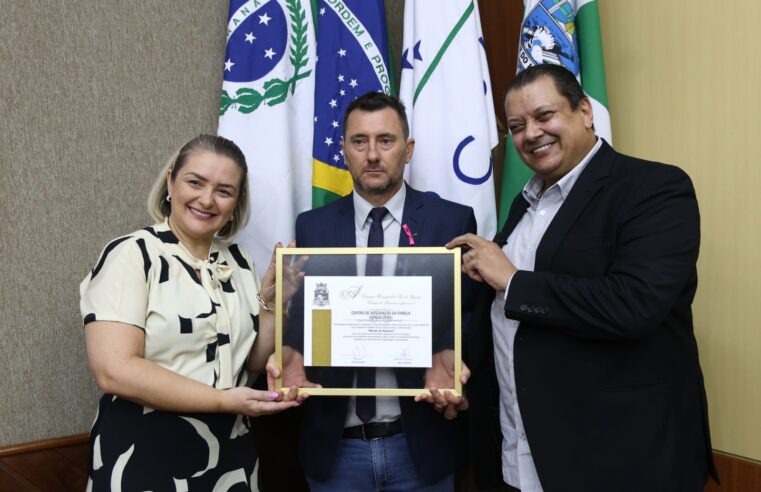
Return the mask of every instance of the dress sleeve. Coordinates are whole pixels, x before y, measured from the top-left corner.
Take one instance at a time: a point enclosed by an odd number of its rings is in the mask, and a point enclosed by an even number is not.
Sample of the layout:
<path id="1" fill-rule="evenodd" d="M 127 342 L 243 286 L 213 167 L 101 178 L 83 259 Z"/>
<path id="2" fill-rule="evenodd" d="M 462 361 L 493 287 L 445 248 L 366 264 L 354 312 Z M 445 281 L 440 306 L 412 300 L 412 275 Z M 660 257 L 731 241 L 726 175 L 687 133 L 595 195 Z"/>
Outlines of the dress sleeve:
<path id="1" fill-rule="evenodd" d="M 113 321 L 134 325 L 145 330 L 148 293 L 149 263 L 144 243 L 141 239 L 127 237 L 114 240 L 105 247 L 94 269 L 80 284 L 80 310 L 84 324 L 94 321 Z"/>

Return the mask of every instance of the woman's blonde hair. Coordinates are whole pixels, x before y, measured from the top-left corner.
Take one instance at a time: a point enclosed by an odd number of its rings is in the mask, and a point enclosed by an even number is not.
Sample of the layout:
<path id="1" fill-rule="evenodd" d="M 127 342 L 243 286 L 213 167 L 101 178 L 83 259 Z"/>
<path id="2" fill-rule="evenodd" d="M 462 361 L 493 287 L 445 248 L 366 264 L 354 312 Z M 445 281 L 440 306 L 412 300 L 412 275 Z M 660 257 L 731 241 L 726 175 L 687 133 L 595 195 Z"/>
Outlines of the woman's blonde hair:
<path id="1" fill-rule="evenodd" d="M 172 182 L 176 179 L 177 174 L 187 161 L 188 157 L 195 152 L 206 151 L 229 158 L 241 169 L 241 175 L 240 192 L 230 221 L 216 233 L 220 239 L 229 239 L 246 226 L 250 216 L 249 195 L 249 190 L 245 155 L 235 143 L 223 137 L 207 134 L 200 134 L 183 145 L 169 160 L 157 177 L 148 196 L 147 209 L 152 218 L 158 222 L 163 222 L 171 213 L 171 204 L 167 200 L 168 192 L 166 175 L 171 170 Z"/>

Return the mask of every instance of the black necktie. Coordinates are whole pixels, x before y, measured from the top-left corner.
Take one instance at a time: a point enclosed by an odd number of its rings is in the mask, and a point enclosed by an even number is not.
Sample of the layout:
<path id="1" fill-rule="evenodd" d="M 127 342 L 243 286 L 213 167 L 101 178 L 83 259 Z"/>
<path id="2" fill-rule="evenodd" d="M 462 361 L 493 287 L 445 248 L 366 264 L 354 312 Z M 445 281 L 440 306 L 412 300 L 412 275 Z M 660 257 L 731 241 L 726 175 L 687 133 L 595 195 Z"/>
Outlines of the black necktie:
<path id="1" fill-rule="evenodd" d="M 382 223 L 382 219 L 388 212 L 386 208 L 373 208 L 370 212 L 369 217 L 373 220 L 370 226 L 367 247 L 383 247 L 384 243 L 384 237 Z M 375 397 L 360 397 L 356 397 L 356 414 L 363 423 L 367 423 L 375 416 L 376 410 Z M 357 369 L 357 388 L 375 388 L 375 369 L 362 367 Z M 382 271 L 383 255 L 367 255 L 365 273 L 366 276 L 378 276 L 382 275 Z"/>
<path id="2" fill-rule="evenodd" d="M 382 220 L 388 212 L 386 208 L 374 208 L 370 211 L 369 216 L 372 220 L 369 231 L 367 247 L 383 247 L 384 243 L 384 236 L 382 224 Z M 382 255 L 367 255 L 365 273 L 366 276 L 378 276 L 382 275 Z"/>

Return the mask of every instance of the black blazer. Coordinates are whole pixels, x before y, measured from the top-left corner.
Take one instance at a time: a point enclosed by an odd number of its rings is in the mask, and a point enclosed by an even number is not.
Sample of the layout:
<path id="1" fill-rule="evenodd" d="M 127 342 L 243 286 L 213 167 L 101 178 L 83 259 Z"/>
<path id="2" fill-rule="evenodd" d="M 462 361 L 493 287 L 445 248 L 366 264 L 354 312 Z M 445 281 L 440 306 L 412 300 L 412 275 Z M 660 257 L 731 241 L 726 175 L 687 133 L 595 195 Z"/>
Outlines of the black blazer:
<path id="1" fill-rule="evenodd" d="M 697 284 L 696 264 L 700 239 L 700 219 L 694 189 L 688 176 L 677 167 L 640 160 L 619 154 L 604 142 L 577 181 L 538 245 L 534 272 L 520 271 L 513 276 L 504 315 L 520 322 L 514 345 L 514 368 L 519 407 L 539 478 L 545 491 L 630 491 L 697 492 L 703 489 L 708 473 L 717 478 L 712 458 L 705 391 L 693 329 L 691 307 Z M 495 292 L 482 286 L 471 329 L 480 328 L 470 356 L 492 358 L 490 307 Z M 513 202 L 506 224 L 495 240 L 502 246 L 529 206 L 520 194 Z M 471 388 L 471 401 L 479 401 L 481 415 L 493 415 L 495 387 Z M 495 476 L 494 441 L 487 436 L 485 444 L 473 443 L 484 454 L 483 486 Z M 492 432 L 493 422 L 474 422 L 484 432 Z M 480 376 L 494 384 L 493 376 Z"/>
<path id="2" fill-rule="evenodd" d="M 457 420 L 447 421 L 428 404 L 414 402 L 412 398 L 400 398 L 402 421 L 409 450 L 419 475 L 423 480 L 434 483 L 454 472 L 457 450 L 456 442 L 459 424 Z M 313 397 L 305 402 L 299 450 L 302 463 L 308 476 L 323 481 L 329 477 L 342 434 L 348 408 L 348 397 Z M 419 191 L 407 186 L 402 222 L 411 228 L 416 246 L 441 246 L 456 236 L 477 230 L 473 210 L 469 207 L 453 203 Z M 300 247 L 356 247 L 353 198 L 349 195 L 325 206 L 299 214 L 296 223 L 296 244 Z M 354 370 L 332 369 L 343 381 L 342 385 L 350 385 Z M 404 374 L 406 379 L 415 373 L 420 381 L 415 387 L 422 386 L 423 370 L 408 370 Z M 472 298 L 463 287 L 463 313 L 469 314 L 471 307 L 466 299 Z M 409 246 L 408 238 L 402 230 L 399 241 L 401 247 Z M 356 269 L 352 259 L 352 265 L 338 265 L 339 270 Z M 292 344 L 298 347 L 299 340 Z"/>

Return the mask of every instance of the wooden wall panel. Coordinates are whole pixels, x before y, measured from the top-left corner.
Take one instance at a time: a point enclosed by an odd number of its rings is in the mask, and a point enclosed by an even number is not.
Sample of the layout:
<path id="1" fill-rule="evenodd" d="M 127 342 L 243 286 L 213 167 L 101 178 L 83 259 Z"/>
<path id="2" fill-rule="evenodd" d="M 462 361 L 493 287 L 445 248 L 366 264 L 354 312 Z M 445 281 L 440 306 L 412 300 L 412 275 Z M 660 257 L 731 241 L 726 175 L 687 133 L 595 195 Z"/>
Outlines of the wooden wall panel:
<path id="1" fill-rule="evenodd" d="M 714 453 L 714 457 L 721 480 L 721 486 L 710 480 L 703 492 L 756 492 L 761 491 L 761 464 L 733 456 L 720 453 Z"/>
<path id="2" fill-rule="evenodd" d="M 87 483 L 87 470 L 89 457 L 88 438 L 85 434 L 65 438 L 46 440 L 0 448 L 0 491 L 27 491 L 31 492 L 78 491 L 84 490 Z"/>
<path id="3" fill-rule="evenodd" d="M 479 7 L 485 50 L 489 67 L 494 106 L 500 139 L 498 145 L 492 152 L 495 189 L 497 204 L 500 201 L 506 132 L 504 105 L 504 93 L 507 86 L 515 75 L 517 63 L 517 47 L 521 22 L 523 14 L 523 2 L 519 0 L 479 0 Z"/>
<path id="4" fill-rule="evenodd" d="M 86 474 L 89 456 L 87 437 L 85 434 L 66 438 L 42 441 L 8 447 L 0 448 L 0 491 L 29 492 L 79 491 L 84 490 L 87 480 Z M 714 456 L 722 481 L 721 487 L 711 481 L 706 486 L 703 492 L 742 492 L 761 491 L 761 464 L 734 456 L 714 452 Z M 477 492 L 475 487 L 471 484 L 458 484 L 457 491 Z"/>
<path id="5" fill-rule="evenodd" d="M 504 103 L 504 91 L 516 73 L 517 61 L 517 47 L 521 22 L 523 14 L 523 2 L 519 0 L 479 0 L 479 6 L 485 49 L 489 66 L 490 76 L 495 109 L 500 126 L 505 127 Z"/>

